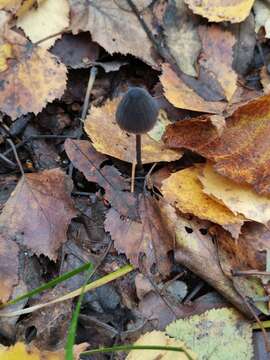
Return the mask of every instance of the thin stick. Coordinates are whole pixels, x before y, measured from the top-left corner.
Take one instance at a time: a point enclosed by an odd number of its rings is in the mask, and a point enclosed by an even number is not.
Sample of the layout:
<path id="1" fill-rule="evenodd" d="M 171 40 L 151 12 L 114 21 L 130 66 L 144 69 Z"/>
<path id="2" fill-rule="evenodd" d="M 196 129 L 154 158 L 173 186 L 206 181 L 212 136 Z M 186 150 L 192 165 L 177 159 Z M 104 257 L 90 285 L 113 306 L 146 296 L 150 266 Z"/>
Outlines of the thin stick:
<path id="1" fill-rule="evenodd" d="M 13 168 L 16 168 L 16 164 L 10 160 L 4 155 L 0 153 L 0 159 L 1 159 L 7 163 L 7 164 Z"/>
<path id="2" fill-rule="evenodd" d="M 12 148 L 15 158 L 19 167 L 21 173 L 24 178 L 25 175 L 20 159 L 19 159 L 17 151 L 14 144 L 11 139 L 7 139 L 8 142 Z"/>
<path id="3" fill-rule="evenodd" d="M 96 67 L 92 67 L 90 73 L 87 89 L 85 96 L 82 113 L 81 117 L 81 121 L 84 122 L 88 110 L 90 98 L 90 96 L 98 71 Z"/>
<path id="4" fill-rule="evenodd" d="M 136 153 L 137 169 L 138 171 L 142 170 L 142 166 L 141 151 L 141 136 L 140 134 L 136 134 Z"/>

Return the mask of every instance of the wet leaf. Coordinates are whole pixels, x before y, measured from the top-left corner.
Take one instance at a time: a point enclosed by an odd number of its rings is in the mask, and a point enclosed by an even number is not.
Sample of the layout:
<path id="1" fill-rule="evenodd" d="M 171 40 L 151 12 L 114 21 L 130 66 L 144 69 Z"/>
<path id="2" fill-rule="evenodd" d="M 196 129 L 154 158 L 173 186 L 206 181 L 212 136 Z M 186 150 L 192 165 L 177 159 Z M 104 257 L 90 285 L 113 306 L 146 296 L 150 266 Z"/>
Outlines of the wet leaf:
<path id="1" fill-rule="evenodd" d="M 5 30 L 5 38 L 2 39 L 3 44 L 12 46 L 12 57 L 7 62 L 8 68 L 4 71 L 0 72 L 0 109 L 13 119 L 29 112 L 37 113 L 41 111 L 44 106 L 49 102 L 61 97 L 64 92 L 66 85 L 66 68 L 63 64 L 59 64 L 56 58 L 51 54 L 42 48 L 33 46 L 26 38 L 10 30 Z"/>
<path id="2" fill-rule="evenodd" d="M 207 18 L 209 21 L 216 22 L 229 21 L 233 23 L 241 22 L 248 16 L 251 10 L 254 0 L 235 0 L 231 1 L 221 0 L 203 0 L 198 2 L 197 0 L 184 0 L 193 12 Z"/>
<path id="3" fill-rule="evenodd" d="M 47 256 L 51 259 L 56 260 L 59 247 L 66 241 L 66 234 L 68 226 L 71 220 L 76 214 L 70 195 L 72 188 L 72 180 L 59 169 L 52 169 L 38 173 L 25 175 L 19 182 L 6 204 L 0 217 L 0 230 L 6 240 L 10 238 L 23 245 L 38 255 L 43 254 Z"/>
<path id="4" fill-rule="evenodd" d="M 217 25 L 213 25 L 209 27 L 203 26 L 199 26 L 199 33 L 202 44 L 202 51 L 199 60 L 200 67 L 216 80 L 219 82 L 223 89 L 227 99 L 229 101 L 236 90 L 237 75 L 232 68 L 233 56 L 233 48 L 235 44 L 235 38 L 230 31 L 225 31 Z"/>
<path id="5" fill-rule="evenodd" d="M 235 310 L 231 308 L 224 308 L 222 309 L 210 310 L 199 316 L 196 315 L 184 320 L 178 320 L 166 327 L 166 332 L 169 336 L 182 341 L 191 349 L 198 354 L 198 359 L 205 359 L 207 358 L 233 360 L 236 358 L 241 360 L 253 359 L 252 333 L 252 328 L 249 322 Z"/>
<path id="6" fill-rule="evenodd" d="M 203 192 L 203 188 L 199 180 L 200 171 L 200 167 L 191 167 L 172 174 L 165 180 L 163 181 L 161 190 L 164 197 L 164 199 L 184 213 L 189 213 L 201 218 L 199 219 L 209 220 L 215 223 L 219 224 L 232 233 L 235 238 L 237 238 L 245 218 L 240 215 L 236 215 L 221 203 L 213 199 Z"/>
<path id="7" fill-rule="evenodd" d="M 208 122 L 201 118 L 196 118 L 190 121 L 183 121 L 168 126 L 164 136 L 164 141 L 170 148 L 186 148 L 197 152 L 208 159 L 214 162 L 214 170 L 238 183 L 246 183 L 252 185 L 257 192 L 262 195 L 270 195 L 270 150 L 269 146 L 270 128 L 270 96 L 262 96 L 237 109 L 226 121 L 226 126 L 220 138 L 216 129 Z"/>
<path id="8" fill-rule="evenodd" d="M 109 210 L 105 222 L 105 230 L 110 232 L 111 236 L 114 241 L 114 245 L 119 253 L 124 253 L 136 267 L 143 267 L 148 273 L 153 275 L 158 271 L 163 278 L 170 272 L 171 264 L 168 256 L 168 252 L 173 249 L 173 238 L 171 232 L 169 232 L 165 225 L 157 202 L 152 198 L 148 196 L 141 196 L 138 203 L 140 217 L 140 221 L 133 221 L 125 218 L 121 218 L 119 214 L 113 209 Z"/>
<path id="9" fill-rule="evenodd" d="M 122 177 L 120 173 L 115 167 L 106 165 L 102 167 L 101 166 L 107 159 L 105 156 L 95 151 L 95 150 L 89 141 L 67 139 L 65 143 L 65 150 L 69 158 L 72 162 L 74 166 L 80 170 L 84 174 L 88 181 L 96 182 L 106 190 L 105 197 L 120 214 L 133 219 L 138 218 L 137 210 L 136 206 L 137 200 L 134 194 L 130 193 L 130 184 Z"/>
<path id="10" fill-rule="evenodd" d="M 23 15 L 17 20 L 17 26 L 23 29 L 27 37 L 34 43 L 47 37 L 54 34 L 61 32 L 68 27 L 69 23 L 69 5 L 68 0 L 46 0 L 41 3 L 37 8 L 33 8 Z M 51 47 L 57 39 L 61 37 L 61 35 L 59 35 L 40 43 L 40 46 L 45 49 L 47 49 Z"/>
<path id="11" fill-rule="evenodd" d="M 164 95 L 175 107 L 197 111 L 220 114 L 224 110 L 226 106 L 226 102 L 216 101 L 207 101 L 197 94 L 192 88 L 185 84 L 185 82 L 177 76 L 177 75 L 172 69 L 169 64 L 164 64 L 162 67 L 162 75 L 160 76 L 160 80 L 164 89 Z"/>
<path id="12" fill-rule="evenodd" d="M 121 100 L 118 98 L 111 101 L 107 101 L 103 107 L 92 107 L 90 113 L 86 119 L 85 124 L 85 130 L 93 143 L 93 145 L 97 151 L 131 163 L 136 161 L 136 157 L 135 136 L 128 134 L 120 129 L 115 120 L 115 115 L 118 104 Z M 146 134 L 142 134 L 142 159 L 143 163 L 147 163 L 165 161 L 173 161 L 178 159 L 182 156 L 181 152 L 174 151 L 169 149 L 166 149 L 162 141 L 155 141 Z"/>
<path id="13" fill-rule="evenodd" d="M 125 55 L 131 54 L 143 60 L 149 64 L 155 67 L 155 61 L 152 55 L 152 45 L 140 23 L 135 15 L 129 7 L 126 1 L 120 0 L 118 1 L 104 0 L 83 1 L 79 0 L 69 0 L 71 11 L 71 27 L 74 34 L 78 34 L 79 30 L 86 31 L 91 31 L 92 39 L 103 47 L 111 54 L 118 52 Z M 152 0 L 143 0 L 138 8 L 141 11 L 147 8 Z"/>

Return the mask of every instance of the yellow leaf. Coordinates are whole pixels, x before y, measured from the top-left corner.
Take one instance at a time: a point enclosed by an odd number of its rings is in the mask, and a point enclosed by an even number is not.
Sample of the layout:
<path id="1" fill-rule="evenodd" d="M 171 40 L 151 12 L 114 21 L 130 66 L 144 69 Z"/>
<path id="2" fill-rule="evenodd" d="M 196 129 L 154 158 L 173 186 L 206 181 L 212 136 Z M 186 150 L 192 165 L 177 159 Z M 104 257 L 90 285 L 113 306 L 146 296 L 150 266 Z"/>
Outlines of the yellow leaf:
<path id="1" fill-rule="evenodd" d="M 69 5 L 67 0 L 46 0 L 39 5 L 37 9 L 33 8 L 22 16 L 17 20 L 17 26 L 22 28 L 27 36 L 34 43 L 45 38 L 49 36 L 60 32 L 67 28 L 69 24 Z M 62 35 L 59 35 L 40 43 L 40 46 L 46 49 L 50 48 L 54 43 Z"/>
<path id="2" fill-rule="evenodd" d="M 249 185 L 243 184 L 238 184 L 229 179 L 222 176 L 215 172 L 210 164 L 207 164 L 203 169 L 202 174 L 199 178 L 203 186 L 203 192 L 208 195 L 217 199 L 217 201 L 221 202 L 231 210 L 235 214 L 241 214 L 245 216 L 245 218 L 267 225 L 270 219 L 270 198 L 265 196 L 258 195 Z"/>
<path id="3" fill-rule="evenodd" d="M 203 192 L 202 186 L 198 178 L 200 171 L 200 169 L 196 167 L 192 167 L 177 172 L 171 175 L 165 180 L 163 182 L 161 189 L 165 199 L 184 213 L 190 213 L 202 219 L 211 221 L 215 223 L 219 224 L 232 233 L 233 236 L 237 238 L 239 234 L 242 225 L 245 220 L 243 216 L 234 214 L 225 206 L 216 201 Z"/>
<path id="4" fill-rule="evenodd" d="M 164 332 L 158 331 L 152 331 L 141 336 L 133 345 L 143 345 L 152 346 L 156 345 L 161 346 L 168 346 L 177 347 L 181 348 L 185 350 L 185 352 L 176 352 L 164 350 L 132 350 L 128 355 L 126 359 L 129 360 L 154 360 L 158 359 L 163 360 L 178 360 L 197 359 L 197 357 L 194 353 L 187 349 L 183 342 L 178 340 L 172 339 L 168 336 L 166 336 Z M 189 357 L 184 353 L 187 352 Z"/>
<path id="5" fill-rule="evenodd" d="M 12 57 L 12 46 L 9 44 L 3 44 L 1 45 L 0 46 L 0 72 L 5 71 L 8 67 L 7 60 Z"/>
<path id="6" fill-rule="evenodd" d="M 128 134 L 120 129 L 115 120 L 115 115 L 118 103 L 121 100 L 118 98 L 111 101 L 107 101 L 103 107 L 92 107 L 90 113 L 86 119 L 85 124 L 85 131 L 91 139 L 96 150 L 100 152 L 131 163 L 135 161 L 136 157 L 135 140 L 135 136 Z M 147 163 L 165 161 L 173 161 L 181 158 L 182 152 L 166 149 L 162 141 L 163 140 L 155 141 L 146 134 L 142 136 L 142 159 L 143 163 Z"/>
<path id="7" fill-rule="evenodd" d="M 190 8 L 193 12 L 207 18 L 209 21 L 216 22 L 229 21 L 233 23 L 241 22 L 247 18 L 250 12 L 252 6 L 255 0 L 234 0 L 230 1 L 226 0 L 185 0 L 186 3 Z"/>

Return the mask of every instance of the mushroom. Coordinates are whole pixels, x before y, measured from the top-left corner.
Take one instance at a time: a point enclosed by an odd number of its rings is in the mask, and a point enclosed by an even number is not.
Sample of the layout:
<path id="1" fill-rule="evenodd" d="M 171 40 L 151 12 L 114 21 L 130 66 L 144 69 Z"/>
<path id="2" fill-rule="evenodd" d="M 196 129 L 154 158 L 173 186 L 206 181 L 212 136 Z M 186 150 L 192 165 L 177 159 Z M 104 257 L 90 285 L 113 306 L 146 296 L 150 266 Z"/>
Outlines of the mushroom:
<path id="1" fill-rule="evenodd" d="M 141 149 L 141 135 L 146 133 L 151 130 L 154 126 L 157 120 L 158 112 L 158 108 L 155 101 L 148 91 L 142 88 L 138 87 L 131 87 L 126 93 L 121 100 L 118 106 L 116 113 L 116 121 L 120 128 L 125 131 L 129 133 L 136 134 L 136 153 L 137 169 L 140 170 L 142 169 Z"/>

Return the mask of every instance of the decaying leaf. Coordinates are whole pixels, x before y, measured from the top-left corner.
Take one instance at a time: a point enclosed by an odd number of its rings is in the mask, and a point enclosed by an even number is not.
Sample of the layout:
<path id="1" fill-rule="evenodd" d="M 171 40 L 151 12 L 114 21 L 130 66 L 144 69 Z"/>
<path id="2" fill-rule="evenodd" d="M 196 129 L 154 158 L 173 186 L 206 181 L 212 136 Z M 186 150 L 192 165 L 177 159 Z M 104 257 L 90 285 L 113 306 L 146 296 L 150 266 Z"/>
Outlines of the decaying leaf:
<path id="1" fill-rule="evenodd" d="M 204 26 L 199 26 L 199 33 L 202 44 L 202 51 L 200 55 L 199 62 L 202 72 L 202 69 L 220 83 L 227 99 L 229 101 L 236 90 L 236 86 L 237 76 L 235 72 L 232 68 L 233 56 L 233 48 L 235 44 L 235 37 L 231 32 L 225 31 L 217 25 L 213 25 L 208 27 Z"/>
<path id="2" fill-rule="evenodd" d="M 189 121 L 182 121 L 168 126 L 164 136 L 164 141 L 170 148 L 186 148 L 197 152 L 211 161 L 215 162 L 214 169 L 222 175 L 229 178 L 238 183 L 246 183 L 252 185 L 257 192 L 262 195 L 270 195 L 270 149 L 269 145 L 270 129 L 270 96 L 266 95 L 253 100 L 239 108 L 226 121 L 226 126 L 220 138 L 216 129 L 208 122 L 199 118 Z"/>
<path id="3" fill-rule="evenodd" d="M 270 5 L 267 1 L 257 0 L 256 0 L 254 4 L 255 22 L 255 29 L 257 33 L 259 31 L 261 27 L 264 27 L 265 31 L 265 37 L 268 38 L 270 37 Z"/>
<path id="4" fill-rule="evenodd" d="M 157 270 L 161 276 L 165 277 L 170 272 L 171 264 L 168 256 L 168 252 L 173 249 L 173 238 L 171 233 L 166 228 L 157 202 L 148 196 L 141 196 L 138 203 L 140 218 L 140 222 L 121 218 L 119 214 L 113 209 L 110 209 L 105 220 L 105 230 L 110 232 L 111 236 L 114 241 L 115 246 L 119 253 L 124 253 L 136 267 L 143 267 L 148 273 L 153 275 Z"/>
<path id="5" fill-rule="evenodd" d="M 1 360 L 11 360 L 15 359 L 26 360 L 65 360 L 65 352 L 63 349 L 56 351 L 52 352 L 48 351 L 41 351 L 34 346 L 30 345 L 26 345 L 21 342 L 17 342 L 16 344 L 9 347 L 6 347 L 0 344 L 0 356 Z M 84 343 L 74 346 L 74 352 L 73 350 L 75 360 L 79 360 L 79 356 L 81 352 L 82 352 L 87 348 L 88 344 Z"/>
<path id="6" fill-rule="evenodd" d="M 131 163 L 136 161 L 136 155 L 135 136 L 128 134 L 120 129 L 115 120 L 115 115 L 118 103 L 121 99 L 117 98 L 111 101 L 107 101 L 103 107 L 92 107 L 90 113 L 86 119 L 85 124 L 85 130 L 92 141 L 96 150 L 100 152 Z M 162 140 L 156 141 L 151 138 L 146 134 L 142 136 L 142 162 L 147 163 L 165 161 L 173 161 L 181 158 L 182 154 L 176 151 L 165 148 Z"/>
<path id="7" fill-rule="evenodd" d="M 38 255 L 43 254 L 56 261 L 58 248 L 66 241 L 66 234 L 68 226 L 71 220 L 76 214 L 70 195 L 72 188 L 72 180 L 59 169 L 53 169 L 34 174 L 27 174 L 20 180 L 11 196 L 7 202 L 0 217 L 0 230 L 5 239 L 10 238 L 23 245 Z"/>
<path id="8" fill-rule="evenodd" d="M 13 288 L 18 282 L 18 269 L 19 263 L 18 256 L 19 250 L 18 246 L 14 241 L 9 238 L 5 238 L 1 233 L 0 235 L 0 303 L 5 303 L 9 298 L 12 292 Z"/>
<path id="9" fill-rule="evenodd" d="M 93 40 L 97 42 L 111 54 L 118 52 L 124 54 L 131 54 L 143 60 L 149 64 L 155 67 L 155 62 L 152 55 L 152 45 L 140 23 L 135 15 L 124 0 L 115 1 L 107 0 L 94 0 L 90 2 L 86 0 L 69 0 L 71 11 L 71 27 L 74 34 L 78 33 L 79 30 L 86 31 L 90 31 Z M 138 8 L 139 12 L 144 9 L 152 2 L 149 0 L 143 0 Z"/>
<path id="10" fill-rule="evenodd" d="M 226 300 L 230 302 L 242 312 L 250 314 L 242 299 L 234 289 L 230 278 L 225 275 L 221 269 L 217 252 L 216 246 L 208 230 L 213 226 L 209 222 L 200 220 L 194 217 L 192 218 L 185 218 L 181 213 L 177 212 L 175 208 L 168 204 L 162 203 L 165 204 L 161 208 L 163 219 L 169 229 L 175 232 L 176 247 L 175 254 L 175 260 L 189 269 L 207 282 L 221 294 Z"/>
<path id="11" fill-rule="evenodd" d="M 5 36 L 0 41 L 3 44 L 9 44 L 12 48 L 12 58 L 8 59 L 7 64 L 7 70 L 0 72 L 0 109 L 13 119 L 29 112 L 37 113 L 41 111 L 44 106 L 49 102 L 61 97 L 64 92 L 66 84 L 66 67 L 62 64 L 58 63 L 57 58 L 42 48 L 33 46 L 27 39 L 11 30 L 6 30 L 2 36 Z"/>
<path id="12" fill-rule="evenodd" d="M 17 20 L 17 26 L 23 29 L 28 38 L 34 43 L 47 37 L 54 34 L 61 32 L 68 27 L 69 23 L 69 5 L 68 0 L 46 0 L 41 3 L 37 8 L 33 8 L 23 15 Z M 54 43 L 62 35 L 59 35 L 52 38 L 40 43 L 41 48 L 47 49 L 51 47 Z"/>
<path id="13" fill-rule="evenodd" d="M 152 331 L 141 336 L 133 345 L 161 346 L 165 346 L 178 347 L 184 350 L 183 352 L 173 352 L 165 350 L 132 350 L 128 355 L 126 359 L 129 360 L 154 360 L 158 359 L 163 360 L 186 360 L 191 359 L 196 360 L 197 358 L 196 354 L 188 349 L 185 344 L 181 341 L 173 339 L 168 336 L 163 332 L 159 331 Z M 189 355 L 187 357 L 186 353 Z"/>
<path id="14" fill-rule="evenodd" d="M 167 45 L 177 64 L 183 72 L 191 76 L 197 76 L 197 72 L 195 68 L 195 64 L 201 48 L 201 44 L 197 29 L 198 28 L 199 18 L 192 14 L 192 13 L 183 0 L 179 0 L 175 1 L 169 1 L 166 11 L 163 18 L 163 25 L 165 32 Z"/>
<path id="15" fill-rule="evenodd" d="M 224 308 L 222 309 L 210 310 L 199 316 L 196 315 L 184 320 L 180 319 L 167 326 L 166 333 L 170 336 L 185 343 L 193 351 L 198 354 L 198 359 L 208 359 L 206 358 L 233 360 L 235 359 L 244 360 L 248 360 L 253 358 L 252 334 L 252 329 L 251 325 L 242 315 L 232 308 Z"/>
<path id="16" fill-rule="evenodd" d="M 202 172 L 199 176 L 199 179 L 203 186 L 203 192 L 213 198 L 222 203 L 235 214 L 241 214 L 246 218 L 266 225 L 270 224 L 270 198 L 265 196 L 260 196 L 252 189 L 250 185 L 241 184 L 241 185 L 234 182 L 229 179 L 222 176 L 215 172 L 210 164 L 208 164 L 202 168 Z"/>
<path id="17" fill-rule="evenodd" d="M 201 219 L 209 220 L 215 223 L 219 224 L 232 233 L 235 238 L 237 238 L 240 232 L 241 227 L 245 219 L 242 215 L 236 215 L 229 209 L 221 203 L 213 199 L 203 192 L 203 188 L 199 180 L 200 171 L 200 167 L 192 167 L 177 172 L 170 175 L 167 179 L 163 181 L 161 190 L 165 200 L 176 207 L 182 212 L 192 214 Z"/>
<path id="18" fill-rule="evenodd" d="M 164 89 L 164 94 L 167 99 L 176 107 L 189 110 L 220 114 L 224 110 L 226 106 L 226 102 L 216 101 L 206 101 L 187 85 L 185 84 L 183 80 L 178 77 L 169 64 L 164 64 L 162 67 L 163 71 L 161 77 L 160 75 L 160 80 Z"/>
<path id="19" fill-rule="evenodd" d="M 119 213 L 134 220 L 138 217 L 136 205 L 137 204 L 137 200 L 134 194 L 130 193 L 130 184 L 122 177 L 120 173 L 115 167 L 106 165 L 101 168 L 101 166 L 107 159 L 105 156 L 95 151 L 95 150 L 89 141 L 67 139 L 65 143 L 65 151 L 75 167 L 79 169 L 84 174 L 88 181 L 96 182 L 106 190 L 105 197 Z"/>
<path id="20" fill-rule="evenodd" d="M 233 23 L 237 23 L 245 20 L 248 16 L 250 12 L 252 6 L 255 0 L 234 0 L 230 1 L 226 0 L 203 0 L 199 1 L 195 0 L 185 0 L 191 10 L 195 13 L 205 17 L 210 21 L 215 22 L 229 21 Z"/>

